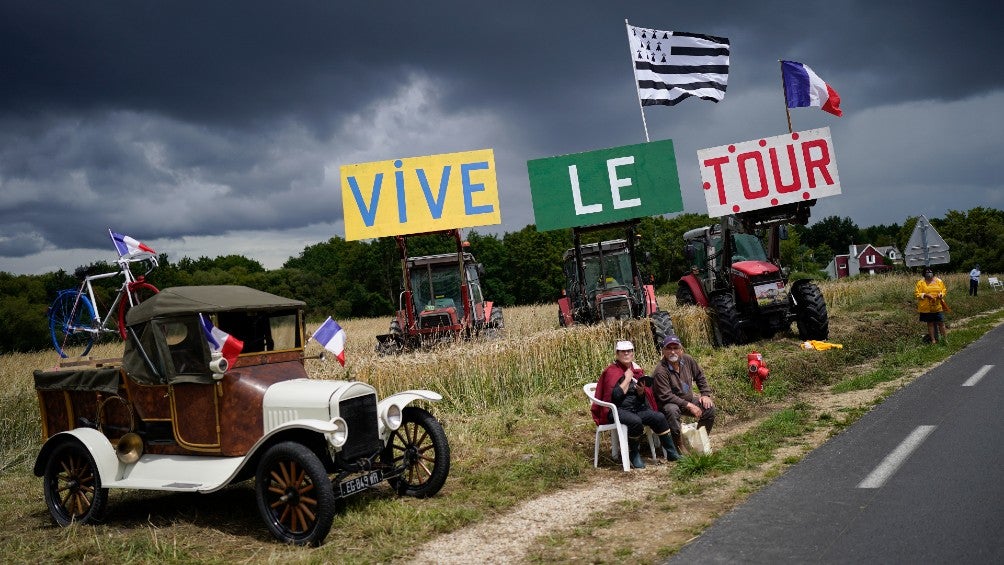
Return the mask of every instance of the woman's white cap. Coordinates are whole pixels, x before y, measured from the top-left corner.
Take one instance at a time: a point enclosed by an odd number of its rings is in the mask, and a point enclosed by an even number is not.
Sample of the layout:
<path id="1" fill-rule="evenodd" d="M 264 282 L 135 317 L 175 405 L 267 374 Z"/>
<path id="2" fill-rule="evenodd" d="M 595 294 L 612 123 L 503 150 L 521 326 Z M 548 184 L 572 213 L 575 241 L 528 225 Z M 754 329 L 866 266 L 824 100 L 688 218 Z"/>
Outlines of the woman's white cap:
<path id="1" fill-rule="evenodd" d="M 631 341 L 622 340 L 617 342 L 615 347 L 615 351 L 620 351 L 631 350 L 635 349 Z"/>

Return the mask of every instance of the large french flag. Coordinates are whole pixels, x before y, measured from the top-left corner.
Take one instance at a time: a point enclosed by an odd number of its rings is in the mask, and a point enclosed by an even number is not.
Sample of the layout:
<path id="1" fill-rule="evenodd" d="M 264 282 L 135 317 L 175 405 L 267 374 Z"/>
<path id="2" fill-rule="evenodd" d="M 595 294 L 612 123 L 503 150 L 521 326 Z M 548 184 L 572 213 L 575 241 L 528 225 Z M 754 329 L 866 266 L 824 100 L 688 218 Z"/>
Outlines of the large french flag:
<path id="1" fill-rule="evenodd" d="M 202 320 L 204 332 L 208 343 L 214 352 L 220 352 L 223 358 L 227 360 L 228 364 L 232 367 L 243 348 L 243 342 L 213 325 L 209 317 L 199 314 Z"/>
<path id="2" fill-rule="evenodd" d="M 316 340 L 326 349 L 332 352 L 341 365 L 345 366 L 345 354 L 344 350 L 346 335 L 344 329 L 335 321 L 329 316 L 324 323 L 321 324 L 311 337 Z"/>
<path id="3" fill-rule="evenodd" d="M 141 255 L 145 254 L 156 255 L 155 251 L 143 243 L 129 236 L 117 233 L 109 229 L 109 233 L 120 257 Z"/>
<path id="4" fill-rule="evenodd" d="M 842 116 L 842 111 L 839 107 L 840 98 L 837 92 L 817 75 L 811 68 L 801 63 L 790 61 L 781 61 L 782 67 L 782 76 L 788 108 L 814 106 L 837 116 Z"/>

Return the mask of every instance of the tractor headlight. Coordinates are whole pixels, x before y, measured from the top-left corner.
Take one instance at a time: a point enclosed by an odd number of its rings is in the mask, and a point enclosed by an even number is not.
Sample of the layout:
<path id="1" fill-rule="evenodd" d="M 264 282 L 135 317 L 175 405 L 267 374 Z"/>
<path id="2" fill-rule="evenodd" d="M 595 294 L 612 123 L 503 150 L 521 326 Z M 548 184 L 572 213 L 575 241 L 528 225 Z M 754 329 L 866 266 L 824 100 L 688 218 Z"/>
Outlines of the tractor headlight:
<path id="1" fill-rule="evenodd" d="M 340 417 L 336 417 L 331 420 L 331 423 L 336 427 L 335 431 L 328 434 L 328 440 L 334 448 L 338 448 L 346 443 L 348 436 L 348 426 L 344 419 Z"/>
<path id="2" fill-rule="evenodd" d="M 387 427 L 391 430 L 395 430 L 399 428 L 402 422 L 402 409 L 396 404 L 392 404 L 388 408 L 384 417 L 384 421 Z"/>

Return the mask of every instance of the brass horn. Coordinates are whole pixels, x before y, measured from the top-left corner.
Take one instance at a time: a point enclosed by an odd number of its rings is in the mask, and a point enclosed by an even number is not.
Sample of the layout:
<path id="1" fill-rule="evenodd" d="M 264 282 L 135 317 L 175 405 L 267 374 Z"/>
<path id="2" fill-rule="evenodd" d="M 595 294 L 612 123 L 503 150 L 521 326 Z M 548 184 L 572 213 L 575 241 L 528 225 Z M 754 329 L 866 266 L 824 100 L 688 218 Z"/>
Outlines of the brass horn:
<path id="1" fill-rule="evenodd" d="M 97 428 L 103 433 L 103 423 L 104 409 L 107 402 L 113 399 L 117 400 L 125 406 L 129 416 L 130 422 L 129 431 L 120 437 L 117 442 L 115 448 L 118 459 L 125 464 L 131 464 L 137 462 L 142 455 L 144 446 L 142 437 L 135 432 L 135 417 L 131 405 L 123 398 L 117 395 L 113 395 L 101 401 L 97 407 L 98 417 Z"/>
<path id="2" fill-rule="evenodd" d="M 123 435 L 118 441 L 116 448 L 116 454 L 119 460 L 125 464 L 131 464 L 137 462 L 143 453 L 143 440 L 136 432 L 130 432 Z"/>

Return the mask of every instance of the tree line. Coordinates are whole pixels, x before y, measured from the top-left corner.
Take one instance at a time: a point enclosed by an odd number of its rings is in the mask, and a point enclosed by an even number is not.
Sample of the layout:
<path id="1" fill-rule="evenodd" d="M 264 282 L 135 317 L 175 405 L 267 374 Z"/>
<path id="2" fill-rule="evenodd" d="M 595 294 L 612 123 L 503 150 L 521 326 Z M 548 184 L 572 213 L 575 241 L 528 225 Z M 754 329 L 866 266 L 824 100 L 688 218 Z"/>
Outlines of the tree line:
<path id="1" fill-rule="evenodd" d="M 258 261 L 237 255 L 171 261 L 167 253 L 159 256 L 160 264 L 147 279 L 157 287 L 229 284 L 243 285 L 306 302 L 309 316 L 343 318 L 389 316 L 395 311 L 402 285 L 400 255 L 394 238 L 388 237 L 365 241 L 347 241 L 337 236 L 307 247 L 298 256 L 289 258 L 280 269 L 266 270 Z M 533 224 L 501 236 L 471 231 L 466 237 L 473 255 L 484 267 L 482 286 L 485 297 L 503 306 L 555 302 L 563 287 L 562 254 L 572 246 L 572 229 L 538 232 Z M 116 264 L 98 262 L 68 273 L 62 270 L 41 275 L 15 275 L 0 271 L 0 352 L 41 350 L 50 346 L 47 309 L 59 289 L 78 287 L 83 272 L 114 272 Z M 910 217 L 904 223 L 860 228 L 848 217 L 830 216 L 810 226 L 791 226 L 781 248 L 783 265 L 802 276 L 817 278 L 835 254 L 845 254 L 850 244 L 896 245 L 903 252 L 918 218 Z M 952 263 L 940 268 L 949 271 L 968 270 L 977 262 L 985 273 L 1004 273 L 1004 211 L 979 207 L 963 212 L 951 210 L 944 217 L 929 220 L 951 247 Z M 711 219 L 701 214 L 681 214 L 672 218 L 650 217 L 639 220 L 639 265 L 645 279 L 667 294 L 675 293 L 675 282 L 689 269 L 683 255 L 682 234 L 691 229 L 711 224 Z M 413 256 L 456 251 L 453 238 L 428 235 L 408 238 L 408 253 Z M 102 312 L 107 308 L 121 280 L 113 278 L 94 282 Z M 624 230 L 606 230 L 583 235 L 583 243 L 624 237 Z"/>

